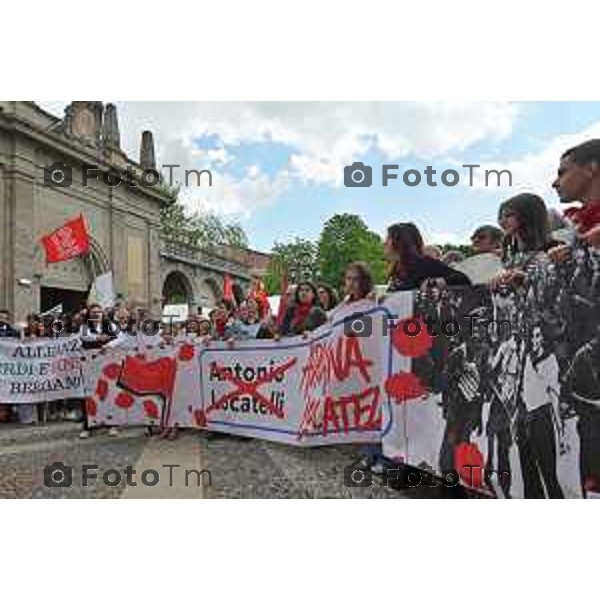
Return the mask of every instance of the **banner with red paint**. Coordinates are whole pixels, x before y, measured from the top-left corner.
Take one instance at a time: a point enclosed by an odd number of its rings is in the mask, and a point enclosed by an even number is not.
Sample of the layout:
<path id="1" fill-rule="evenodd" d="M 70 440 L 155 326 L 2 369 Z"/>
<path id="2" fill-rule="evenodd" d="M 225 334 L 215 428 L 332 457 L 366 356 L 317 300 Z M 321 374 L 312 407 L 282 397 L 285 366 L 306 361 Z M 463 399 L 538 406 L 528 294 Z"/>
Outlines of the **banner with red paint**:
<path id="1" fill-rule="evenodd" d="M 86 352 L 85 370 L 88 424 L 93 426 L 159 425 L 168 413 L 172 400 L 174 382 L 177 366 L 173 347 L 156 345 L 150 347 L 142 346 L 134 348 L 108 348 L 103 351 L 90 351 Z"/>
<path id="2" fill-rule="evenodd" d="M 536 290 L 501 290 L 493 294 L 484 286 L 456 289 L 425 289 L 413 295 L 408 318 L 395 317 L 391 335 L 393 351 L 392 374 L 387 383 L 393 425 L 383 436 L 384 455 L 394 462 L 404 463 L 455 482 L 498 497 L 552 498 L 592 496 L 600 494 L 600 437 L 593 431 L 600 431 L 600 325 L 597 315 L 587 314 L 585 323 L 574 313 L 560 321 L 555 313 L 562 305 L 544 299 L 544 282 L 536 281 Z M 392 315 L 407 315 L 406 294 L 395 294 L 384 303 Z"/>
<path id="3" fill-rule="evenodd" d="M 382 330 L 386 310 L 371 301 L 336 312 L 330 323 L 304 337 L 289 338 L 278 341 L 212 342 L 204 345 L 198 338 L 178 341 L 175 345 L 114 348 L 88 352 L 86 367 L 88 417 L 90 426 L 113 425 L 156 425 L 201 428 L 299 445 L 350 442 L 376 442 L 389 424 L 389 413 L 385 388 L 386 372 L 390 365 L 390 348 L 380 337 L 372 335 L 359 336 L 347 335 L 348 320 L 357 310 L 376 332 Z"/>
<path id="4" fill-rule="evenodd" d="M 209 429 L 300 445 L 330 444 L 344 442 L 378 442 L 382 432 L 389 424 L 386 394 L 384 384 L 388 367 L 389 345 L 380 335 L 347 335 L 353 314 L 360 313 L 360 318 L 367 320 L 372 331 L 381 331 L 386 310 L 370 301 L 337 311 L 330 322 L 307 336 L 283 339 L 279 341 L 251 341 L 238 343 L 233 347 L 226 343 L 212 344 L 200 353 L 202 412 L 199 418 Z"/>

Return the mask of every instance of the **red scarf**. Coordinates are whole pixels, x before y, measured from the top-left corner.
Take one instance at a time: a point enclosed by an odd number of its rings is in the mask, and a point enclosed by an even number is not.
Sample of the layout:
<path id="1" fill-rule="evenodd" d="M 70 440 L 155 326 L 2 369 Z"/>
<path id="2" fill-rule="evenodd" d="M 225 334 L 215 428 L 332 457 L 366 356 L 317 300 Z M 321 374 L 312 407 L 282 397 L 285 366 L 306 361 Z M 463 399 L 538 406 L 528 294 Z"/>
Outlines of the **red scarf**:
<path id="1" fill-rule="evenodd" d="M 600 200 L 592 200 L 580 208 L 574 207 L 569 208 L 564 211 L 564 215 L 570 220 L 571 220 L 579 234 L 584 234 L 595 226 L 600 223 Z"/>
<path id="2" fill-rule="evenodd" d="M 300 326 L 308 316 L 313 306 L 307 303 L 299 304 L 295 307 L 293 317 L 290 324 L 291 329 L 293 330 Z"/>

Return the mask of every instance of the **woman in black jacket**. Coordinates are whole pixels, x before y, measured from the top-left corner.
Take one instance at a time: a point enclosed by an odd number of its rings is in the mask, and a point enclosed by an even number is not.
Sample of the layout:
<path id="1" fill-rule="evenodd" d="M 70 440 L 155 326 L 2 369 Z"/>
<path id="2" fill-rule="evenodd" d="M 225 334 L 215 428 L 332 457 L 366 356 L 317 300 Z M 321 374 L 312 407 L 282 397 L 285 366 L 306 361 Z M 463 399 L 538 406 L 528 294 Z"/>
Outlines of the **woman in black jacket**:
<path id="1" fill-rule="evenodd" d="M 282 323 L 281 331 L 281 335 L 286 336 L 299 335 L 315 329 L 326 322 L 327 317 L 325 312 L 319 303 L 317 289 L 311 282 L 301 282 L 296 289 L 295 301 L 287 310 Z"/>
<path id="2" fill-rule="evenodd" d="M 450 286 L 472 285 L 469 278 L 464 274 L 450 267 L 441 261 L 425 255 L 423 251 L 424 246 L 422 237 L 418 229 L 412 222 L 392 224 L 388 229 L 388 233 L 384 248 L 386 256 L 391 262 L 389 273 L 389 279 L 388 292 L 408 291 L 420 288 L 426 281 L 435 281 Z"/>
<path id="3" fill-rule="evenodd" d="M 453 269 L 441 261 L 425 255 L 423 251 L 424 246 L 422 237 L 417 227 L 412 222 L 392 224 L 389 228 L 384 248 L 386 256 L 390 262 L 388 292 L 408 291 L 418 289 L 429 283 L 434 283 L 441 287 L 448 286 L 470 285 L 471 283 L 467 276 Z M 358 462 L 358 466 L 363 469 L 370 469 L 373 473 L 380 474 L 384 472 L 388 462 L 381 452 L 381 444 L 374 444 L 366 448 L 366 455 Z"/>

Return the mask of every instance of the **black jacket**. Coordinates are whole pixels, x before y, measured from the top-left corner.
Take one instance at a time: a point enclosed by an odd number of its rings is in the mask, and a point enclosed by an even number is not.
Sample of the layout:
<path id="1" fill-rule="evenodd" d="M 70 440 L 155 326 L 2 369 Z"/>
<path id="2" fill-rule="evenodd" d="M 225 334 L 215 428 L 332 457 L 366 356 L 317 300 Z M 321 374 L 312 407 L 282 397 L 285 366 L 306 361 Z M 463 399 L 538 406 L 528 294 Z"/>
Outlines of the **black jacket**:
<path id="1" fill-rule="evenodd" d="M 319 327 L 327 321 L 327 316 L 324 310 L 319 306 L 313 306 L 303 322 L 292 327 L 296 305 L 292 304 L 287 309 L 282 323 L 281 334 L 285 336 L 299 335 L 307 331 L 311 331 Z"/>
<path id="2" fill-rule="evenodd" d="M 427 256 L 421 256 L 411 265 L 404 276 L 400 277 L 393 277 L 389 284 L 388 292 L 408 291 L 418 289 L 426 279 L 437 278 L 443 278 L 448 286 L 466 286 L 471 285 L 470 279 L 464 274 L 450 267 L 443 262 Z"/>

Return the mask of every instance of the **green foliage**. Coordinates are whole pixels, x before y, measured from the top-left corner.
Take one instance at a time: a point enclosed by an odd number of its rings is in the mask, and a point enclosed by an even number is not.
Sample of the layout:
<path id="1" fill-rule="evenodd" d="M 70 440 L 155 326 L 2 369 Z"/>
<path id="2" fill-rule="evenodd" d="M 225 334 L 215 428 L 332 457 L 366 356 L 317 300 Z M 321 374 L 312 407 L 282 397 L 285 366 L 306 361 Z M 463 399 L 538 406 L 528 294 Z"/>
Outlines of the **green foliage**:
<path id="1" fill-rule="evenodd" d="M 198 247 L 229 246 L 240 248 L 248 248 L 248 240 L 245 232 L 239 223 L 226 221 L 216 214 L 212 213 L 189 213 L 177 198 L 173 203 L 164 206 L 161 210 L 161 232 L 164 237 Z M 173 191 L 176 199 L 178 190 Z"/>
<path id="2" fill-rule="evenodd" d="M 272 250 L 272 254 L 267 274 L 264 279 L 265 286 L 268 294 L 280 294 L 282 282 L 286 276 L 290 283 L 306 279 L 314 281 L 318 278 L 319 263 L 316 244 L 312 241 L 296 237 L 294 241 L 287 244 L 276 242 Z"/>
<path id="3" fill-rule="evenodd" d="M 475 254 L 471 245 L 459 244 L 461 245 L 449 244 L 445 244 L 440 246 L 442 251 L 442 255 L 449 251 L 459 251 L 467 258 Z"/>
<path id="4" fill-rule="evenodd" d="M 386 261 L 384 255 L 383 242 L 378 234 L 370 230 L 359 216 L 346 213 L 332 216 L 325 224 L 320 237 L 318 245 L 321 279 L 338 289 L 343 288 L 345 270 L 348 264 L 355 261 L 363 261 L 369 264 L 375 283 L 380 284 L 385 283 L 386 277 Z"/>

